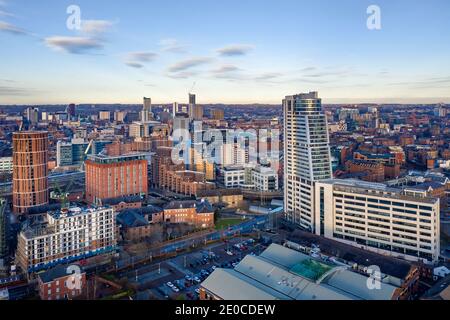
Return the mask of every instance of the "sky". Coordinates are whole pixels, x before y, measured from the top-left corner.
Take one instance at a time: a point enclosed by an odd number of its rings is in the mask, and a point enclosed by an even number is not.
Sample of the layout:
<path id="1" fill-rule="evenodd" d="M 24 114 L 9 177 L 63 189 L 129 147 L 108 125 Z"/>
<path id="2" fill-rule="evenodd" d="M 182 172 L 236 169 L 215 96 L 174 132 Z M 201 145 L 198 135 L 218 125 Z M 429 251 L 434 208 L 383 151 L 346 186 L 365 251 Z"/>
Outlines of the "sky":
<path id="1" fill-rule="evenodd" d="M 189 92 L 197 93 L 197 103 L 257 103 L 280 104 L 284 96 L 317 90 L 325 103 L 450 103 L 450 0 L 308 0 L 40 0 L 0 0 L 0 104 L 141 103 L 143 96 L 151 97 L 154 104 L 178 102 L 187 103 Z M 367 11 L 372 4 L 380 9 L 380 29 L 369 29 L 366 22 L 372 18 L 373 11 Z M 81 24 L 70 9 L 74 5 L 80 9 Z"/>

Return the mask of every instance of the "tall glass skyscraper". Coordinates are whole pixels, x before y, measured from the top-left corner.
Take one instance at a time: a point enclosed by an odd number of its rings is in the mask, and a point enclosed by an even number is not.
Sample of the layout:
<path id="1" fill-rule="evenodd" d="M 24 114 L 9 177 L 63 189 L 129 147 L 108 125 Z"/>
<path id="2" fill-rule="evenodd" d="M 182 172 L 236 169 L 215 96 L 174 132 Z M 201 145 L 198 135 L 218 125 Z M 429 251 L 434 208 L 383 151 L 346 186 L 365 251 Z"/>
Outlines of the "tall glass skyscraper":
<path id="1" fill-rule="evenodd" d="M 283 101 L 284 119 L 284 196 L 286 219 L 291 222 L 314 233 L 314 185 L 316 181 L 332 178 L 332 171 L 330 157 L 329 137 L 326 117 L 322 110 L 322 104 L 317 92 L 309 92 L 286 97 Z"/>

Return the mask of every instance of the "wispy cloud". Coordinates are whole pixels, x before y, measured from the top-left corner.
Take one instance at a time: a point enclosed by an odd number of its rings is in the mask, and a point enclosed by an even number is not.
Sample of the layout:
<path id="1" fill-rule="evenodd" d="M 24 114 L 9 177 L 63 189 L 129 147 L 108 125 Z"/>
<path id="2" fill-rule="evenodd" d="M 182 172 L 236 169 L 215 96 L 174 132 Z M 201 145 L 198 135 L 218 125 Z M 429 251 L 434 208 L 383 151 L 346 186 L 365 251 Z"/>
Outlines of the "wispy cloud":
<path id="1" fill-rule="evenodd" d="M 126 54 L 125 60 L 125 64 L 131 67 L 136 68 L 143 68 L 145 64 L 153 61 L 157 58 L 158 54 L 151 52 L 131 52 Z"/>
<path id="2" fill-rule="evenodd" d="M 396 82 L 390 83 L 390 85 L 397 86 L 404 86 L 419 89 L 424 88 L 422 89 L 435 88 L 450 87 L 450 76 L 441 76 L 437 77 L 425 78 L 421 80 L 411 81 Z"/>
<path id="3" fill-rule="evenodd" d="M 171 78 L 176 79 L 187 79 L 198 75 L 199 74 L 198 72 L 190 71 L 183 71 L 185 72 L 170 73 L 167 75 Z"/>
<path id="4" fill-rule="evenodd" d="M 29 33 L 25 30 L 14 25 L 3 21 L 0 21 L 0 32 L 4 32 L 16 35 L 28 35 Z"/>
<path id="5" fill-rule="evenodd" d="M 85 54 L 96 50 L 103 49 L 106 42 L 104 35 L 111 29 L 115 22 L 104 20 L 83 20 L 81 24 L 81 29 L 79 35 L 75 36 L 51 36 L 44 39 L 44 41 L 48 47 L 58 51 L 73 54 Z"/>
<path id="6" fill-rule="evenodd" d="M 209 63 L 211 60 L 211 58 L 205 57 L 194 57 L 196 58 L 192 58 L 180 61 L 176 63 L 169 67 L 169 71 L 172 72 L 178 72 L 186 70 L 195 67 Z"/>
<path id="7" fill-rule="evenodd" d="M 112 28 L 115 23 L 111 21 L 105 20 L 83 20 L 81 24 L 81 31 L 87 34 L 93 35 L 97 35 L 102 34 L 108 32 Z"/>
<path id="8" fill-rule="evenodd" d="M 245 80 L 246 76 L 244 74 L 242 69 L 234 65 L 226 64 L 227 65 L 222 65 L 212 70 L 211 69 L 211 73 L 214 78 L 230 80 L 230 81 L 239 80 Z"/>
<path id="9" fill-rule="evenodd" d="M 0 16 L 4 17 L 8 17 L 12 18 L 16 17 L 15 15 L 9 12 L 2 10 L 0 10 Z"/>
<path id="10" fill-rule="evenodd" d="M 16 87 L 4 86 L 0 86 L 0 96 L 26 96 L 37 93 L 36 92 L 36 90 L 27 88 Z"/>
<path id="11" fill-rule="evenodd" d="M 249 52 L 254 49 L 254 46 L 246 44 L 232 44 L 234 45 L 230 45 L 217 49 L 216 51 L 220 56 L 224 56 L 228 57 L 233 56 L 241 56 L 245 55 Z"/>
<path id="12" fill-rule="evenodd" d="M 229 73 L 232 72 L 240 71 L 241 69 L 234 65 L 223 65 L 217 68 L 212 70 L 211 72 L 215 74 Z"/>
<path id="13" fill-rule="evenodd" d="M 187 51 L 187 46 L 183 45 L 178 42 L 178 40 L 171 38 L 167 38 L 169 39 L 162 39 L 159 44 L 161 48 L 161 50 L 165 52 L 180 53 L 186 53 Z"/>
<path id="14" fill-rule="evenodd" d="M 95 49 L 99 49 L 103 48 L 103 44 L 101 40 L 91 38 L 87 37 L 79 37 L 57 36 L 52 36 L 54 37 L 49 37 L 44 40 L 47 46 L 55 50 L 73 54 L 82 54 L 90 51 Z"/>

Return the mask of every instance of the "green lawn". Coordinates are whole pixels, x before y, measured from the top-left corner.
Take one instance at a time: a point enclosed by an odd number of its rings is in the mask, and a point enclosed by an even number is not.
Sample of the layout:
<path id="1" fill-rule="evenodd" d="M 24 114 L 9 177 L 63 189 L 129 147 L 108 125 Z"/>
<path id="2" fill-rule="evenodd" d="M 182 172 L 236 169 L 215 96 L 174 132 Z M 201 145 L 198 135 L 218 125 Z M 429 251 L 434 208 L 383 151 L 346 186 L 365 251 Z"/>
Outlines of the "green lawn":
<path id="1" fill-rule="evenodd" d="M 222 218 L 224 219 L 219 219 L 216 223 L 216 230 L 218 230 L 227 229 L 228 227 L 236 225 L 246 221 L 238 218 Z"/>

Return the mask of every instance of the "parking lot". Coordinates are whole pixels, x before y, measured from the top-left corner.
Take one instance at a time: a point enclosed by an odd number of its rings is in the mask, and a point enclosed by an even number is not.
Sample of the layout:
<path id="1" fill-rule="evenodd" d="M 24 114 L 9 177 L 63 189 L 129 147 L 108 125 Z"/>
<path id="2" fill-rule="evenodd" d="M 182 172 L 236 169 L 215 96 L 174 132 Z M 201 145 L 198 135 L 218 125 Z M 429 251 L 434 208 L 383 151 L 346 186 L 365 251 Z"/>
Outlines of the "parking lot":
<path id="1" fill-rule="evenodd" d="M 135 285 L 137 289 L 136 299 L 143 300 L 152 299 L 197 300 L 199 297 L 199 287 L 202 281 L 206 279 L 216 268 L 234 268 L 246 255 L 250 254 L 259 255 L 266 247 L 254 239 L 248 238 L 235 238 L 226 242 L 222 242 L 210 245 L 200 250 L 180 255 L 160 263 L 144 266 L 131 271 L 126 272 L 129 283 Z"/>

